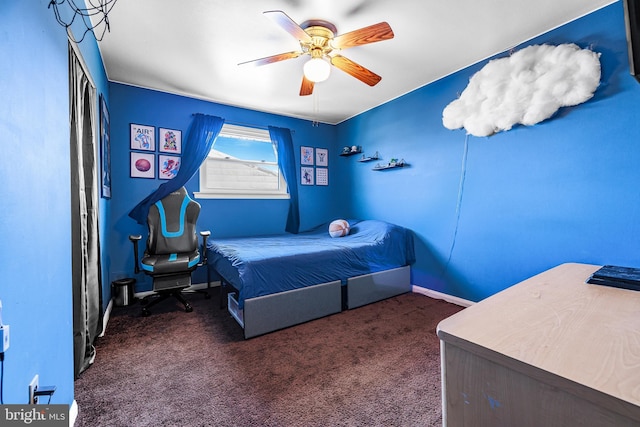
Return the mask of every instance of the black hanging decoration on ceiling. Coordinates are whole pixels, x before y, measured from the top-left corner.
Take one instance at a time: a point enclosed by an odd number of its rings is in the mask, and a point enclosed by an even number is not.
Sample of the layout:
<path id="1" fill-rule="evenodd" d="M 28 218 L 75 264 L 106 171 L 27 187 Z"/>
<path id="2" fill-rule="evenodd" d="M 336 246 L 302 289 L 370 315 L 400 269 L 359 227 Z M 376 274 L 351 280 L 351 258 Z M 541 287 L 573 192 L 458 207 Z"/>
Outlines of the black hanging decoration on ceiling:
<path id="1" fill-rule="evenodd" d="M 97 41 L 101 41 L 105 33 L 110 30 L 108 15 L 115 4 L 118 0 L 87 0 L 88 7 L 77 7 L 76 2 L 80 3 L 84 6 L 84 0 L 51 0 L 47 8 L 53 8 L 57 22 L 66 29 L 69 36 L 75 43 L 81 43 L 88 32 L 92 33 Z M 79 40 L 75 39 L 70 29 L 75 20 L 79 15 L 86 29 Z M 68 20 L 66 17 L 72 14 L 65 12 L 60 12 L 59 8 L 64 6 L 65 2 L 73 15 Z M 99 37 L 95 31 L 100 33 Z"/>

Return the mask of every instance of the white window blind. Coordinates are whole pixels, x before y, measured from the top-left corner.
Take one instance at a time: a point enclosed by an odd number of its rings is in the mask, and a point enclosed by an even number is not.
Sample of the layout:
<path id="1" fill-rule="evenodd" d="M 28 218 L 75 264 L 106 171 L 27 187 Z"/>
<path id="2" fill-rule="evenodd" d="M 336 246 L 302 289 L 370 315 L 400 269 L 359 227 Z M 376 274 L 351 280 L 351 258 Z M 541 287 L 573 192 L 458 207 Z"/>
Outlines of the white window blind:
<path id="1" fill-rule="evenodd" d="M 277 160 L 277 150 L 271 141 L 267 130 L 225 124 L 217 138 L 206 160 L 200 168 L 200 191 L 194 195 L 200 198 L 288 198 L 287 185 L 278 167 Z"/>

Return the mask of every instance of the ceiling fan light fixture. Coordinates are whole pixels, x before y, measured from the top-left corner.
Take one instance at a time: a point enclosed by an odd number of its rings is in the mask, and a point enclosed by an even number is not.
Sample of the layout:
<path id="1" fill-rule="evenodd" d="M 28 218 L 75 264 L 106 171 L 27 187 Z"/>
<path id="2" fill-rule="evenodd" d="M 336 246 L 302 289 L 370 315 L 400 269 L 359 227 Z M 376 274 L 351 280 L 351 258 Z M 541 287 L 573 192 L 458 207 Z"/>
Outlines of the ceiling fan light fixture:
<path id="1" fill-rule="evenodd" d="M 306 78 L 311 81 L 316 83 L 321 82 L 327 80 L 330 74 L 331 69 L 331 65 L 325 60 L 321 58 L 316 57 L 312 58 L 304 64 L 303 71 Z"/>
<path id="2" fill-rule="evenodd" d="M 380 76 L 340 54 L 343 49 L 359 46 L 394 38 L 393 31 L 387 22 L 381 22 L 336 36 L 337 29 L 333 24 L 327 21 L 315 19 L 306 21 L 300 26 L 281 10 L 273 10 L 263 12 L 270 19 L 295 38 L 300 43 L 300 49 L 295 51 L 280 54 L 241 63 L 246 64 L 264 65 L 288 59 L 296 58 L 302 55 L 308 55 L 312 57 L 303 65 L 303 77 L 299 95 L 305 96 L 312 95 L 315 83 L 327 80 L 333 66 L 370 86 L 374 86 L 382 80 Z"/>

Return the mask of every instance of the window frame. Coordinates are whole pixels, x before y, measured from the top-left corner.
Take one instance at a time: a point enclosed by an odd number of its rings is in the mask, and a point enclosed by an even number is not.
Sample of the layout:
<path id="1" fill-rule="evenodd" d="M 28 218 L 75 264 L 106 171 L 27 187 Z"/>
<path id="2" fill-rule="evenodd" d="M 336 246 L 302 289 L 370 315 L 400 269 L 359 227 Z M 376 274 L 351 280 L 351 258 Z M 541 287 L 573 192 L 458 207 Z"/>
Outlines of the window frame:
<path id="1" fill-rule="evenodd" d="M 211 151 L 199 169 L 199 191 L 195 192 L 193 197 L 203 199 L 289 199 L 288 185 L 278 164 L 278 153 L 276 147 L 276 166 L 278 170 L 279 184 L 279 190 L 236 189 L 207 188 L 207 166 L 209 160 L 235 163 L 239 162 L 248 165 L 259 164 L 262 162 L 249 160 L 213 158 Z M 245 139 L 263 142 L 273 144 L 270 138 L 268 130 L 239 125 L 229 124 L 225 123 L 222 128 L 218 136 L 237 139 Z M 215 142 L 211 150 L 215 150 Z"/>

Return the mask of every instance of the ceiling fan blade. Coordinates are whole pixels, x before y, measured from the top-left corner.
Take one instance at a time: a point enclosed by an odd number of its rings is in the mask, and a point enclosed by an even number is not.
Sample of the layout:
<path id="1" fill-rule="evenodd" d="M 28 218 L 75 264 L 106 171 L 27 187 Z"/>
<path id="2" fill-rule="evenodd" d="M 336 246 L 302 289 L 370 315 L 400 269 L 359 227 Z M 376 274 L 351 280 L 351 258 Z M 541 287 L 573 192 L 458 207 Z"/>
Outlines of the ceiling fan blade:
<path id="1" fill-rule="evenodd" d="M 312 40 L 311 36 L 304 31 L 300 26 L 287 15 L 283 12 L 278 10 L 272 11 L 266 11 L 262 13 L 298 40 L 302 42 L 310 43 Z"/>
<path id="2" fill-rule="evenodd" d="M 395 36 L 391 28 L 387 22 L 382 22 L 335 37 L 332 42 L 332 46 L 335 48 L 342 49 L 391 39 Z"/>
<path id="3" fill-rule="evenodd" d="M 271 56 L 254 60 L 252 60 L 240 63 L 237 65 L 245 65 L 249 64 L 257 66 L 269 64 L 279 61 L 296 58 L 304 53 L 300 51 L 292 51 L 294 52 L 289 52 Z"/>
<path id="4" fill-rule="evenodd" d="M 310 80 L 308 80 L 304 75 L 303 78 L 300 90 L 300 96 L 304 96 L 311 95 L 313 91 L 314 87 L 314 82 Z"/>
<path id="5" fill-rule="evenodd" d="M 337 55 L 331 58 L 331 63 L 338 68 L 354 77 L 371 86 L 375 86 L 382 78 L 378 75 L 360 65 L 341 55 Z"/>

